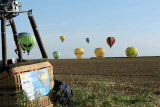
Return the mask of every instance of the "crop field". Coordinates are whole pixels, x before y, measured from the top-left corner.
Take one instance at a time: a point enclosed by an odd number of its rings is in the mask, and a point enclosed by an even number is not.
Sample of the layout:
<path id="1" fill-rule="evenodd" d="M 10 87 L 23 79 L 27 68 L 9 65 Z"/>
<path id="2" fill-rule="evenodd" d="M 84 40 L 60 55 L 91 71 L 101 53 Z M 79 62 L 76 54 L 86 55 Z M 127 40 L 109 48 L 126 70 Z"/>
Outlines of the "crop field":
<path id="1" fill-rule="evenodd" d="M 100 84 L 104 83 L 109 86 L 113 87 L 114 90 L 118 93 L 124 94 L 127 95 L 134 95 L 147 93 L 151 93 L 156 96 L 160 96 L 160 57 L 143 57 L 129 58 L 125 57 L 123 58 L 101 58 L 81 59 L 50 59 L 49 62 L 53 65 L 55 77 L 58 80 L 64 81 L 68 83 L 73 88 L 78 88 L 94 90 L 94 91 L 98 90 Z M 159 101 L 160 103 L 160 99 L 156 99 L 158 103 Z"/>
<path id="2" fill-rule="evenodd" d="M 49 59 L 49 61 L 53 66 L 53 70 L 55 77 L 55 79 L 62 81 L 64 81 L 69 84 L 72 88 L 74 90 L 78 88 L 81 89 L 85 89 L 90 92 L 94 92 L 98 93 L 99 91 L 99 86 L 100 88 L 102 84 L 105 84 L 105 91 L 111 91 L 106 87 L 111 87 L 114 91 L 115 93 L 119 93 L 122 95 L 130 95 L 128 96 L 142 95 L 146 93 L 150 93 L 152 94 L 151 98 L 155 98 L 152 102 L 152 104 L 156 105 L 156 107 L 160 106 L 160 57 L 138 57 L 134 58 L 120 57 L 114 58 L 116 57 L 111 57 L 109 58 L 101 58 L 79 59 Z M 148 101 L 143 101 L 146 102 Z M 86 105 L 81 105 L 84 106 Z"/>
<path id="3" fill-rule="evenodd" d="M 54 73 L 57 80 L 65 81 L 71 85 L 75 86 L 76 85 L 80 87 L 87 87 L 88 82 L 89 83 L 100 83 L 105 82 L 109 84 L 110 85 L 114 85 L 114 88 L 118 91 L 126 93 L 133 94 L 139 92 L 152 92 L 156 94 L 160 94 L 160 57 L 139 57 L 135 58 L 103 58 L 98 59 L 94 58 L 88 59 L 79 59 L 81 60 L 75 59 L 51 59 L 49 60 L 52 65 L 53 65 L 54 69 Z"/>

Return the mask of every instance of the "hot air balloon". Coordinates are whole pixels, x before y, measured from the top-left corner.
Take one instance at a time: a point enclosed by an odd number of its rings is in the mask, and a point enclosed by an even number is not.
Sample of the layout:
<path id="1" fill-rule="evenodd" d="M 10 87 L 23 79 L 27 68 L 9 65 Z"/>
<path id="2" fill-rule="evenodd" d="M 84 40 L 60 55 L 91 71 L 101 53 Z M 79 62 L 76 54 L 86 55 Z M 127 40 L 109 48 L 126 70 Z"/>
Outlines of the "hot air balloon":
<path id="1" fill-rule="evenodd" d="M 110 47 L 111 48 L 115 42 L 115 38 L 113 37 L 109 37 L 106 39 L 107 43 Z"/>
<path id="2" fill-rule="evenodd" d="M 25 49 L 28 53 L 29 56 L 29 53 L 34 46 L 35 46 L 36 42 L 36 40 L 34 36 L 30 35 L 24 35 L 26 36 L 22 36 L 20 40 L 20 43 L 24 50 Z"/>
<path id="3" fill-rule="evenodd" d="M 21 37 L 25 35 L 30 35 L 30 34 L 26 32 L 22 32 L 18 34 L 18 41 L 20 42 Z M 23 49 L 22 45 L 21 48 L 23 51 L 23 53 L 25 53 L 25 49 Z"/>
<path id="4" fill-rule="evenodd" d="M 88 38 L 86 38 L 86 42 L 89 43 L 90 41 L 90 39 Z"/>
<path id="5" fill-rule="evenodd" d="M 94 52 L 96 57 L 99 58 L 100 58 L 104 57 L 105 51 L 105 49 L 103 48 L 96 48 Z"/>
<path id="6" fill-rule="evenodd" d="M 46 81 L 48 77 L 46 70 L 42 69 L 38 71 L 37 74 L 38 80 L 44 84 Z"/>
<path id="7" fill-rule="evenodd" d="M 60 40 L 63 42 L 65 40 L 65 36 L 60 36 Z"/>
<path id="8" fill-rule="evenodd" d="M 56 60 L 57 59 L 60 57 L 60 52 L 56 51 L 53 52 L 53 56 Z"/>
<path id="9" fill-rule="evenodd" d="M 31 34 L 26 32 L 22 32 L 18 34 L 18 39 L 20 43 L 20 39 L 22 36 L 29 35 Z"/>
<path id="10" fill-rule="evenodd" d="M 82 48 L 77 48 L 74 50 L 75 56 L 76 54 L 77 59 L 81 59 L 84 53 L 84 49 Z"/>
<path id="11" fill-rule="evenodd" d="M 125 52 L 128 58 L 129 57 L 136 57 L 138 53 L 138 49 L 134 47 L 128 47 Z"/>

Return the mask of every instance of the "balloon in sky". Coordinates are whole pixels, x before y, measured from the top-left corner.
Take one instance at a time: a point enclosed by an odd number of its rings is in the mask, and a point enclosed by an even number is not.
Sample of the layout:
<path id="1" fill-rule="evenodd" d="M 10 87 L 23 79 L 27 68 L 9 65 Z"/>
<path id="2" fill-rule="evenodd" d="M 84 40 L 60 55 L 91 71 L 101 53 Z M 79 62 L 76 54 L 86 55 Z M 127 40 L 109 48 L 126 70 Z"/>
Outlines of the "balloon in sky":
<path id="1" fill-rule="evenodd" d="M 138 49 L 134 47 L 128 47 L 125 52 L 128 58 L 129 57 L 136 57 L 138 53 Z"/>
<path id="2" fill-rule="evenodd" d="M 86 38 L 86 42 L 89 43 L 90 41 L 90 39 L 88 38 Z"/>
<path id="3" fill-rule="evenodd" d="M 53 56 L 56 60 L 57 59 L 60 57 L 60 52 L 56 51 L 53 52 Z"/>
<path id="4" fill-rule="evenodd" d="M 60 36 L 60 40 L 63 42 L 65 40 L 65 36 Z"/>
<path id="5" fill-rule="evenodd" d="M 30 35 L 30 34 L 26 32 L 22 32 L 18 34 L 18 39 L 20 43 L 20 39 L 21 37 L 26 35 Z"/>
<path id="6" fill-rule="evenodd" d="M 37 74 L 38 80 L 44 84 L 46 81 L 48 77 L 46 70 L 42 69 L 38 71 Z"/>
<path id="7" fill-rule="evenodd" d="M 22 32 L 18 34 L 18 41 L 20 42 L 21 37 L 25 35 L 30 35 L 30 34 L 26 32 Z M 25 53 L 25 49 L 23 49 L 22 45 L 21 48 Z"/>
<path id="8" fill-rule="evenodd" d="M 84 53 L 84 49 L 82 48 L 77 48 L 74 50 L 75 56 L 76 54 L 77 59 L 81 59 Z"/>
<path id="9" fill-rule="evenodd" d="M 105 49 L 103 48 L 96 48 L 94 52 L 96 57 L 99 58 L 100 58 L 104 57 L 105 51 Z"/>
<path id="10" fill-rule="evenodd" d="M 25 49 L 28 53 L 29 56 L 29 53 L 34 46 L 35 46 L 36 42 L 36 40 L 34 36 L 30 35 L 24 35 L 26 36 L 22 36 L 20 40 L 20 43 L 24 50 Z"/>
<path id="11" fill-rule="evenodd" d="M 106 39 L 107 43 L 110 47 L 111 48 L 115 42 L 115 38 L 113 37 L 109 37 Z"/>

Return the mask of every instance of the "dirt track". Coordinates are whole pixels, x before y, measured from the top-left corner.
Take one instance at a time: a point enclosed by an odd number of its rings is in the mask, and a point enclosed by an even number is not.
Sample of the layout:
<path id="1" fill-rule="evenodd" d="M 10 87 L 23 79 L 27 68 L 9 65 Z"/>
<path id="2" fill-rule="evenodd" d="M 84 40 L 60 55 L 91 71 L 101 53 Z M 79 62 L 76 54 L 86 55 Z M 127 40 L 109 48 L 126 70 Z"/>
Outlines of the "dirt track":
<path id="1" fill-rule="evenodd" d="M 133 94 L 141 92 L 152 92 L 155 94 L 160 94 L 160 57 L 139 57 L 135 58 L 106 58 L 98 59 L 94 58 L 90 59 L 79 59 L 81 60 L 75 59 L 51 59 L 49 60 L 52 65 L 53 65 L 54 69 L 54 73 L 56 77 L 56 79 L 60 80 L 65 81 L 74 87 L 75 85 L 80 86 L 86 87 L 88 82 L 92 82 L 93 83 L 95 81 L 100 83 L 102 82 L 106 82 L 110 85 L 113 85 L 114 87 L 117 91 L 126 93 Z"/>

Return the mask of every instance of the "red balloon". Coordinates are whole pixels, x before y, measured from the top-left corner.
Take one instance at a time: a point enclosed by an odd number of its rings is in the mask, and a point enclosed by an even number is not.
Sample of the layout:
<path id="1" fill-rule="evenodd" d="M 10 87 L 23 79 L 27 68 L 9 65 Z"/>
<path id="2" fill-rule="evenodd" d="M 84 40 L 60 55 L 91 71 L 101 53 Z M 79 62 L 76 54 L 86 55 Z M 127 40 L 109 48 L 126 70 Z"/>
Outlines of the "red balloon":
<path id="1" fill-rule="evenodd" d="M 107 43 L 110 47 L 111 48 L 115 42 L 115 38 L 113 37 L 108 37 L 106 41 L 107 41 Z"/>

